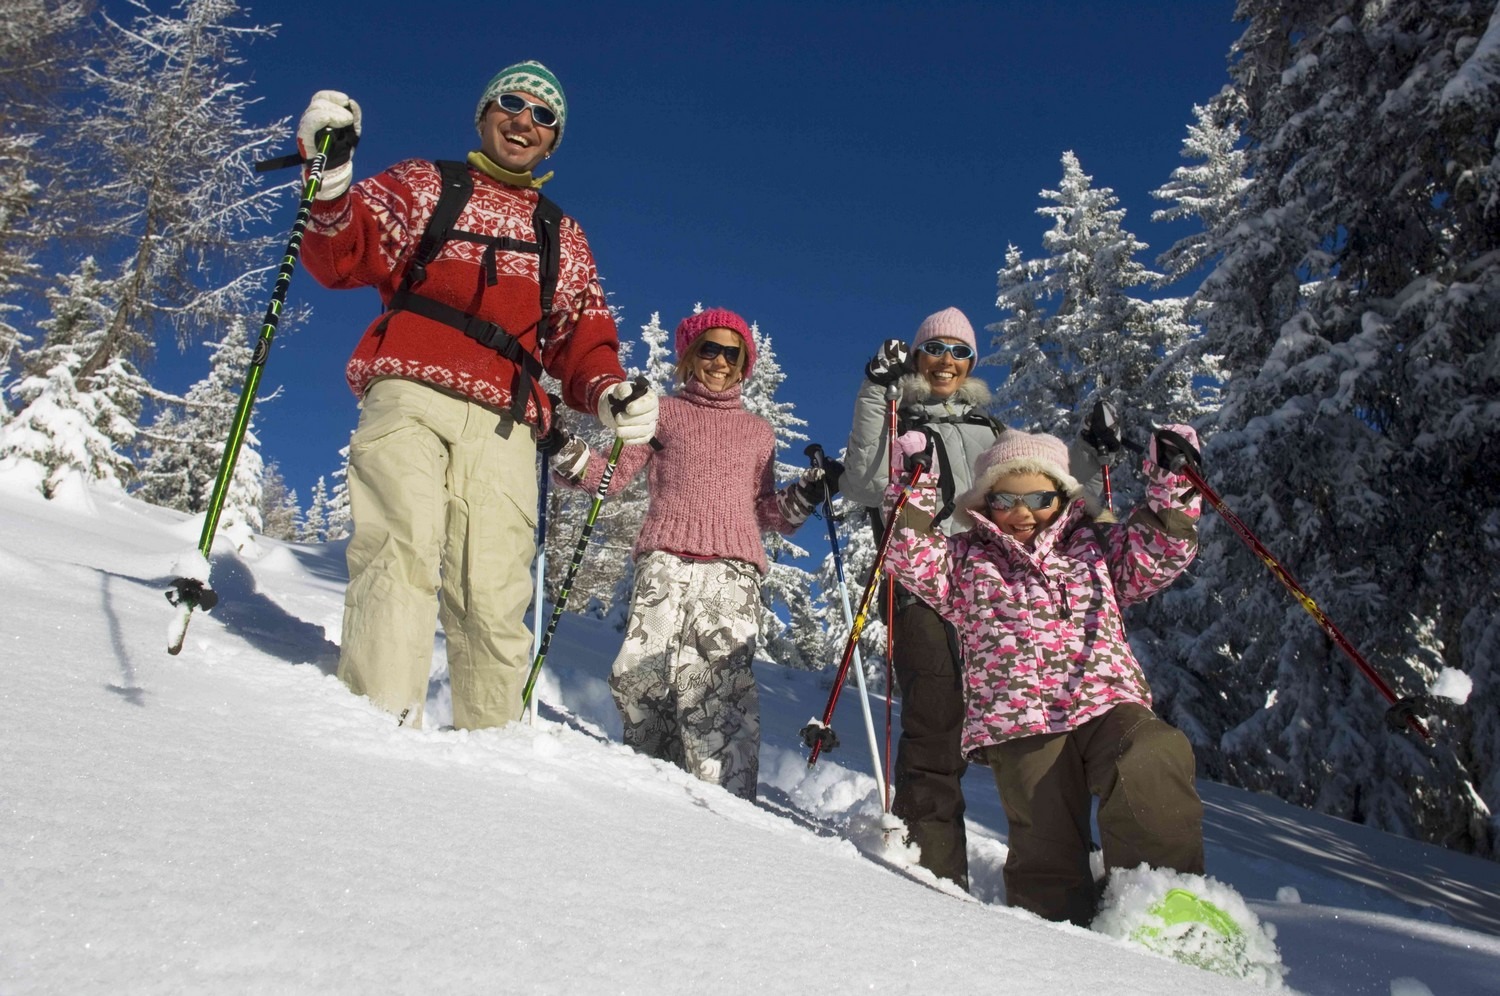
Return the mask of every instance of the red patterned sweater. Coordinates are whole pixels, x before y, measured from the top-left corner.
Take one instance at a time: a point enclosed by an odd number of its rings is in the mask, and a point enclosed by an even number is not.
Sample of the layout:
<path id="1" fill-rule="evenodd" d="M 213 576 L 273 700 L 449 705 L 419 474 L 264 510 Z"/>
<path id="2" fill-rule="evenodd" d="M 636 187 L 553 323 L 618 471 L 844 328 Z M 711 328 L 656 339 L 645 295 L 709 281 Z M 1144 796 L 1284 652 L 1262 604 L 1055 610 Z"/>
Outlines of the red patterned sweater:
<path id="1" fill-rule="evenodd" d="M 442 177 L 432 162 L 408 159 L 357 184 L 343 198 L 315 203 L 301 253 L 308 271 L 325 287 L 336 289 L 375 286 L 384 304 L 393 296 L 440 196 Z M 515 364 L 457 330 L 407 311 L 399 311 L 381 328 L 382 317 L 371 323 L 350 359 L 345 373 L 351 389 L 361 398 L 372 380 L 389 375 L 424 382 L 504 411 L 510 407 Z M 544 368 L 561 382 L 566 404 L 592 415 L 604 390 L 626 378 L 618 360 L 618 337 L 585 235 L 571 217 L 562 220 L 560 271 L 542 359 Z M 540 315 L 539 256 L 533 253 L 499 251 L 496 260 L 498 283 L 487 287 L 481 262 L 485 247 L 470 241 L 448 241 L 431 264 L 418 292 L 502 326 L 534 352 Z M 453 228 L 478 234 L 534 241 L 533 213 L 537 191 L 504 184 L 470 167 L 475 191 Z M 527 404 L 526 421 L 545 432 L 551 418 L 534 396 Z"/>
<path id="2" fill-rule="evenodd" d="M 761 531 L 775 531 L 789 536 L 801 523 L 789 523 L 780 511 L 774 472 L 775 437 L 771 423 L 742 407 L 740 384 L 721 392 L 713 392 L 692 379 L 674 396 L 662 398 L 656 438 L 663 448 L 658 452 L 646 444 L 623 447 L 608 493 L 621 491 L 643 469 L 647 470 L 648 509 L 633 551 L 637 559 L 655 549 L 698 559 L 735 559 L 754 565 L 763 576 L 768 570 Z M 575 484 L 554 473 L 554 479 L 567 486 L 596 491 L 606 465 L 605 457 L 592 452 L 582 479 Z"/>

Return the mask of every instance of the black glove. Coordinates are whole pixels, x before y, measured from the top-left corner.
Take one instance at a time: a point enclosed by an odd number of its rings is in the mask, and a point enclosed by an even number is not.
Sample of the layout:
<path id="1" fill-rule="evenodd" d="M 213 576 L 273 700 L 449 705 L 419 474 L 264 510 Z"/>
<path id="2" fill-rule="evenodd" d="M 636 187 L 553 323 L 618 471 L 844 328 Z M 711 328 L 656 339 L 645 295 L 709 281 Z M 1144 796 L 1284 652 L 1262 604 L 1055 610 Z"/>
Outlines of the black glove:
<path id="1" fill-rule="evenodd" d="M 554 421 L 546 435 L 537 440 L 537 451 L 550 460 L 572 439 L 572 435 L 560 425 Z"/>
<path id="2" fill-rule="evenodd" d="M 845 468 L 841 461 L 835 459 L 825 458 L 822 465 L 824 470 L 824 482 L 826 483 L 828 496 L 832 497 L 840 493 L 840 481 Z"/>
<path id="3" fill-rule="evenodd" d="M 1112 404 L 1106 401 L 1101 400 L 1096 402 L 1080 434 L 1080 439 L 1095 450 L 1101 458 L 1116 455 L 1123 445 L 1119 432 L 1119 419 L 1118 412 Z"/>
<path id="4" fill-rule="evenodd" d="M 894 383 L 907 372 L 908 353 L 906 344 L 900 339 L 888 339 L 882 345 L 880 349 L 867 364 L 865 374 L 870 381 L 881 386 L 888 386 Z"/>

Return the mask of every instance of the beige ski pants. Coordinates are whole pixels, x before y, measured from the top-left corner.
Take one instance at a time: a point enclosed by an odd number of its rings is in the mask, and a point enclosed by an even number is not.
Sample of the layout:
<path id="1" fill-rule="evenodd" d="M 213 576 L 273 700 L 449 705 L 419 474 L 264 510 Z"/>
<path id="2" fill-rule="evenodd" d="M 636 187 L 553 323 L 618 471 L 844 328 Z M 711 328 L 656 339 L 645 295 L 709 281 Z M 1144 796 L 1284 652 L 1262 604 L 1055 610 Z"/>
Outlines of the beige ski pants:
<path id="1" fill-rule="evenodd" d="M 351 690 L 420 727 L 433 653 L 435 595 L 446 636 L 454 725 L 462 730 L 497 726 L 518 718 L 533 643 L 523 617 L 530 600 L 537 490 L 534 443 L 529 426 L 513 424 L 510 416 L 415 381 L 386 377 L 368 388 L 349 454 L 348 488 L 355 531 L 346 551 L 350 578 L 346 593 L 338 676 Z"/>

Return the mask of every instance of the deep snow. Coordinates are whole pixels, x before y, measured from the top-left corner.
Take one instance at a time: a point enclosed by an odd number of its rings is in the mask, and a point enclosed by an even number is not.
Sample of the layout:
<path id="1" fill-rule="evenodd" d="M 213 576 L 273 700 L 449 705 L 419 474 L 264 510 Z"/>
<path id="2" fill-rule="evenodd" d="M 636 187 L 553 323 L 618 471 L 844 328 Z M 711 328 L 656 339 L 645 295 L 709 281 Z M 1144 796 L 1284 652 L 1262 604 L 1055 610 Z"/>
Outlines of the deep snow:
<path id="1" fill-rule="evenodd" d="M 164 653 L 172 611 L 161 595 L 200 524 L 108 491 L 74 488 L 52 503 L 0 478 L 0 993 L 240 992 L 641 993 L 1233 993 L 1255 987 L 1167 961 L 1091 931 L 1049 924 L 1003 906 L 1004 819 L 988 771 L 969 771 L 972 899 L 880 855 L 879 810 L 853 691 L 845 691 L 835 724 L 845 743 L 808 772 L 796 731 L 826 700 L 828 676 L 757 664 L 763 703 L 762 801 L 754 806 L 624 749 L 604 679 L 619 636 L 603 622 L 564 616 L 540 685 L 540 722 L 481 732 L 400 729 L 333 678 L 344 576 L 341 548 L 258 542 L 245 556 L 215 555 L 212 580 L 221 605 L 193 619 L 180 657 Z M 1205 783 L 1209 875 L 1235 889 L 1276 934 L 1289 988 L 1308 993 L 1406 995 L 1500 993 L 1500 866 L 1317 815 L 1267 797 Z M 428 718 L 434 727 L 449 715 L 439 663 Z"/>

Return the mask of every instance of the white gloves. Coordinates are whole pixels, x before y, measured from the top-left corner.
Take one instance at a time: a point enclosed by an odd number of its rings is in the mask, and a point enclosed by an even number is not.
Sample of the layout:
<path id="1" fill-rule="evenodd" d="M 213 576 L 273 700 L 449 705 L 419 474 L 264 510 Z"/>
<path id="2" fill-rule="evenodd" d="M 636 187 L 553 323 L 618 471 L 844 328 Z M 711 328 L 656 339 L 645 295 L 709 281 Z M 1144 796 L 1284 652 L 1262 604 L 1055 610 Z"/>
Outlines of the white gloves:
<path id="1" fill-rule="evenodd" d="M 361 112 L 358 103 L 342 92 L 331 90 L 321 90 L 314 94 L 297 127 L 298 153 L 310 160 L 318 151 L 318 132 L 331 128 L 333 135 L 316 200 L 336 200 L 347 191 L 352 181 L 352 157 L 354 146 L 358 143 L 361 127 Z"/>
<path id="2" fill-rule="evenodd" d="M 619 382 L 604 392 L 598 404 L 598 420 L 627 445 L 646 443 L 655 436 L 659 404 L 656 394 L 647 387 L 643 380 L 636 383 Z"/>

